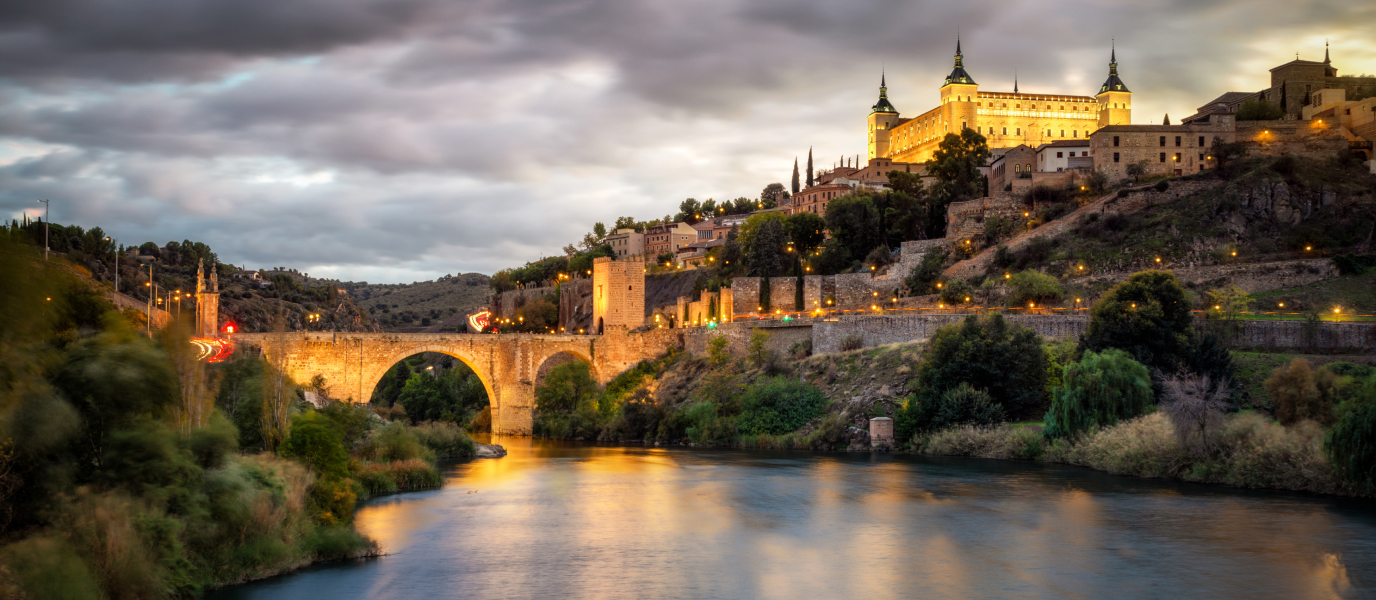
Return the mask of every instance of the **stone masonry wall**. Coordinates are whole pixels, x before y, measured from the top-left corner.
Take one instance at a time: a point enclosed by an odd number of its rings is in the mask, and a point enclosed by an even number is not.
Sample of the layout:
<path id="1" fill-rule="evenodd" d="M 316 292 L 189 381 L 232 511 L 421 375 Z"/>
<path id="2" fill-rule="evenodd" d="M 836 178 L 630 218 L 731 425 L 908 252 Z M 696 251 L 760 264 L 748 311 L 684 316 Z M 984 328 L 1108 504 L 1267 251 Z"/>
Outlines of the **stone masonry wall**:
<path id="1" fill-rule="evenodd" d="M 738 321 L 720 325 L 714 328 L 700 327 L 681 330 L 684 335 L 684 347 L 688 352 L 699 355 L 705 355 L 708 341 L 715 337 L 722 336 L 728 340 L 728 347 L 734 355 L 741 355 L 745 353 L 751 336 L 756 329 L 766 331 L 771 334 L 765 348 L 784 354 L 796 343 L 812 340 L 812 326 L 809 322 L 795 321 L 786 322 L 776 321 Z"/>
<path id="2" fill-rule="evenodd" d="M 944 315 L 862 316 L 842 316 L 834 320 L 827 320 L 813 323 L 813 351 L 818 354 L 839 352 L 843 340 L 852 336 L 860 336 L 865 347 L 929 339 L 940 327 L 962 321 L 970 315 L 951 314 Z M 1083 316 L 1039 315 L 1004 315 L 1005 320 L 1030 327 L 1039 334 L 1048 338 L 1075 337 L 1083 333 L 1089 319 Z"/>

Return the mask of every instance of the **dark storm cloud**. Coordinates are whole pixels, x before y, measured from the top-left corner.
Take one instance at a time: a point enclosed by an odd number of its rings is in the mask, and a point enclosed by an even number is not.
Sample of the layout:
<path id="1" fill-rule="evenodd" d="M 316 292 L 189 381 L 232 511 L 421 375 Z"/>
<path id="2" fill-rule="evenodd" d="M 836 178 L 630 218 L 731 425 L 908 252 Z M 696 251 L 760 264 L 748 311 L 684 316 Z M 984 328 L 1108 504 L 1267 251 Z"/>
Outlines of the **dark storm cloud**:
<path id="1" fill-rule="evenodd" d="M 249 266 L 284 265 L 346 277 L 406 281 L 459 271 L 489 271 L 555 253 L 597 222 L 632 214 L 644 220 L 674 212 L 681 198 L 755 196 L 766 183 L 786 180 L 793 158 L 816 146 L 818 167 L 865 151 L 861 128 L 882 67 L 887 71 L 891 98 L 906 115 L 932 108 L 960 29 L 969 70 L 984 90 L 1010 89 L 1015 68 L 1024 91 L 1092 94 L 1104 77 L 1110 37 L 1116 39 L 1137 122 L 1157 122 L 1165 111 L 1178 120 L 1220 92 L 1264 87 L 1266 70 L 1300 50 L 1316 59 L 1325 35 L 1335 38 L 1335 61 L 1344 72 L 1376 70 L 1368 41 L 1376 21 L 1373 5 L 1336 2 L 976 2 L 712 0 L 694 2 L 498 0 L 463 2 L 444 0 L 24 0 L 0 4 L 0 207 L 10 214 L 52 197 L 55 219 L 112 230 L 127 243 L 189 238 L 210 242 L 224 259 Z"/>

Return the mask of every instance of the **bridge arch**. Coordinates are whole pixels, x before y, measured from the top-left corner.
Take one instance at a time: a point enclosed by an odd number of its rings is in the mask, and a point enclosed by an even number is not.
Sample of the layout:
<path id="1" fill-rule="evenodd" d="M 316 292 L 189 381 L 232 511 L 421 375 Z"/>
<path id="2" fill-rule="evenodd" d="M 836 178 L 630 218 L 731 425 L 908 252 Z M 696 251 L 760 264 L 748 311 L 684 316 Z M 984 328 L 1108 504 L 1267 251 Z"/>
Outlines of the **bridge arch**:
<path id="1" fill-rule="evenodd" d="M 478 378 L 483 385 L 488 398 L 489 404 L 494 404 L 495 395 L 491 374 L 485 372 L 470 358 L 450 346 L 439 344 L 427 344 L 418 348 L 410 348 L 398 349 L 389 356 L 382 358 L 370 369 L 364 371 L 362 382 L 365 390 L 376 390 L 381 381 L 394 366 L 412 356 L 425 353 L 437 353 L 456 359 L 468 367 Z M 360 402 L 366 401 L 360 398 Z"/>

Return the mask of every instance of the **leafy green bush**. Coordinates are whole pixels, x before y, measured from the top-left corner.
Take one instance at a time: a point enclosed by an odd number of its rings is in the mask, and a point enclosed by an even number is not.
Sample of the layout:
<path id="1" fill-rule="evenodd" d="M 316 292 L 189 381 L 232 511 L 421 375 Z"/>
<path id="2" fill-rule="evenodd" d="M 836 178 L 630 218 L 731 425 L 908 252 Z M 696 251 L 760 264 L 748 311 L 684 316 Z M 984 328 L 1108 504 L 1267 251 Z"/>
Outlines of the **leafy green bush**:
<path id="1" fill-rule="evenodd" d="M 940 294 L 940 299 L 944 304 L 951 305 L 957 305 L 966 303 L 972 300 L 974 293 L 974 288 L 967 280 L 961 279 L 955 279 L 943 283 Z"/>
<path id="2" fill-rule="evenodd" d="M 1338 270 L 1341 275 L 1360 275 L 1366 271 L 1366 269 L 1376 265 L 1376 256 L 1370 255 L 1339 254 L 1332 259 Z"/>
<path id="3" fill-rule="evenodd" d="M 1032 303 L 1041 304 L 1059 302 L 1064 296 L 1064 290 L 1055 277 L 1033 270 L 1026 270 L 1013 275 L 1009 282 L 1011 293 L 1010 301 L 1015 305 L 1020 306 Z"/>
<path id="4" fill-rule="evenodd" d="M 948 256 L 948 252 L 944 248 L 937 247 L 928 250 L 923 256 L 921 261 L 912 268 L 905 281 L 910 292 L 914 295 L 924 295 L 936 293 L 938 289 L 934 286 L 939 280 L 943 267 Z"/>
<path id="5" fill-rule="evenodd" d="M 1153 405 L 1154 399 L 1149 371 L 1125 352 L 1115 349 L 1108 349 L 1101 353 L 1087 351 L 1079 362 L 1065 365 L 1062 376 L 1063 385 L 1054 391 L 1051 407 L 1045 418 L 1045 435 L 1050 438 L 1070 436 L 1099 427 L 1112 426 L 1123 420 L 1134 418 L 1149 411 Z"/>
<path id="6" fill-rule="evenodd" d="M 738 422 L 739 431 L 746 434 L 781 434 L 797 430 L 822 412 L 827 402 L 825 396 L 815 386 L 789 378 L 776 377 L 760 380 L 746 390 L 743 400 L 743 409 Z"/>
<path id="7" fill-rule="evenodd" d="M 1324 441 L 1324 451 L 1335 471 L 1346 480 L 1369 492 L 1376 487 L 1376 384 L 1367 384 L 1364 400 L 1343 415 L 1329 431 Z"/>
<path id="8" fill-rule="evenodd" d="M 442 478 L 437 468 L 424 460 L 412 459 L 381 463 L 372 463 L 361 466 L 357 475 L 359 482 L 371 496 L 409 490 L 430 489 L 439 488 L 442 484 Z"/>
<path id="9" fill-rule="evenodd" d="M 423 459 L 431 462 L 435 456 L 423 444 L 412 428 L 402 423 L 394 421 L 381 428 L 374 433 L 372 438 L 373 458 L 390 462 Z"/>
<path id="10" fill-rule="evenodd" d="M 334 423 L 329 418 L 318 412 L 312 411 L 293 416 L 289 434 L 279 449 L 279 453 L 285 457 L 297 459 L 323 477 L 343 478 L 348 476 L 348 457 L 343 444 L 343 437 Z"/>
<path id="11" fill-rule="evenodd" d="M 423 445 L 438 457 L 445 458 L 470 458 L 476 455 L 476 447 L 473 441 L 462 428 L 455 424 L 447 422 L 433 421 L 414 425 L 410 430 L 419 441 Z"/>
<path id="12" fill-rule="evenodd" d="M 963 382 L 956 387 L 949 390 L 938 399 L 930 423 L 932 430 L 958 425 L 988 426 L 1005 421 L 1003 409 L 984 391 L 971 387 L 969 383 Z"/>
<path id="13" fill-rule="evenodd" d="M 1029 328 L 1007 322 L 1001 315 L 969 316 L 963 322 L 941 327 L 931 339 L 915 372 L 921 402 L 935 402 L 948 391 L 964 383 L 981 386 L 1011 419 L 1040 414 L 1042 389 L 1045 378 L 1045 352 L 1039 336 Z"/>
<path id="14" fill-rule="evenodd" d="M 1274 370 L 1264 385 L 1272 402 L 1274 415 L 1282 424 L 1289 425 L 1302 420 L 1313 420 L 1323 425 L 1331 424 L 1335 419 L 1334 408 L 1338 376 L 1326 369 L 1312 370 L 1308 361 L 1302 358 L 1296 358 Z"/>

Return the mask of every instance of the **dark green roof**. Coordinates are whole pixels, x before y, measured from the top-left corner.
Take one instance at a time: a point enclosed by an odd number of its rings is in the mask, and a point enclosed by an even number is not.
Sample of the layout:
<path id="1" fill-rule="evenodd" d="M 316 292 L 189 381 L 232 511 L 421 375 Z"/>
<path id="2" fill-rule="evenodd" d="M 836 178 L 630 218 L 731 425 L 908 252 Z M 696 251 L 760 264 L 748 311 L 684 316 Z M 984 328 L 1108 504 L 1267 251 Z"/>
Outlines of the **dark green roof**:
<path id="1" fill-rule="evenodd" d="M 887 98 L 885 76 L 881 73 L 881 82 L 879 99 L 872 107 L 872 113 L 886 113 L 899 114 L 896 109 Z"/>
<path id="2" fill-rule="evenodd" d="M 1111 52 L 1110 72 L 1107 79 L 1101 88 L 1100 93 L 1111 92 L 1131 92 L 1119 77 L 1117 71 L 1116 50 Z"/>

